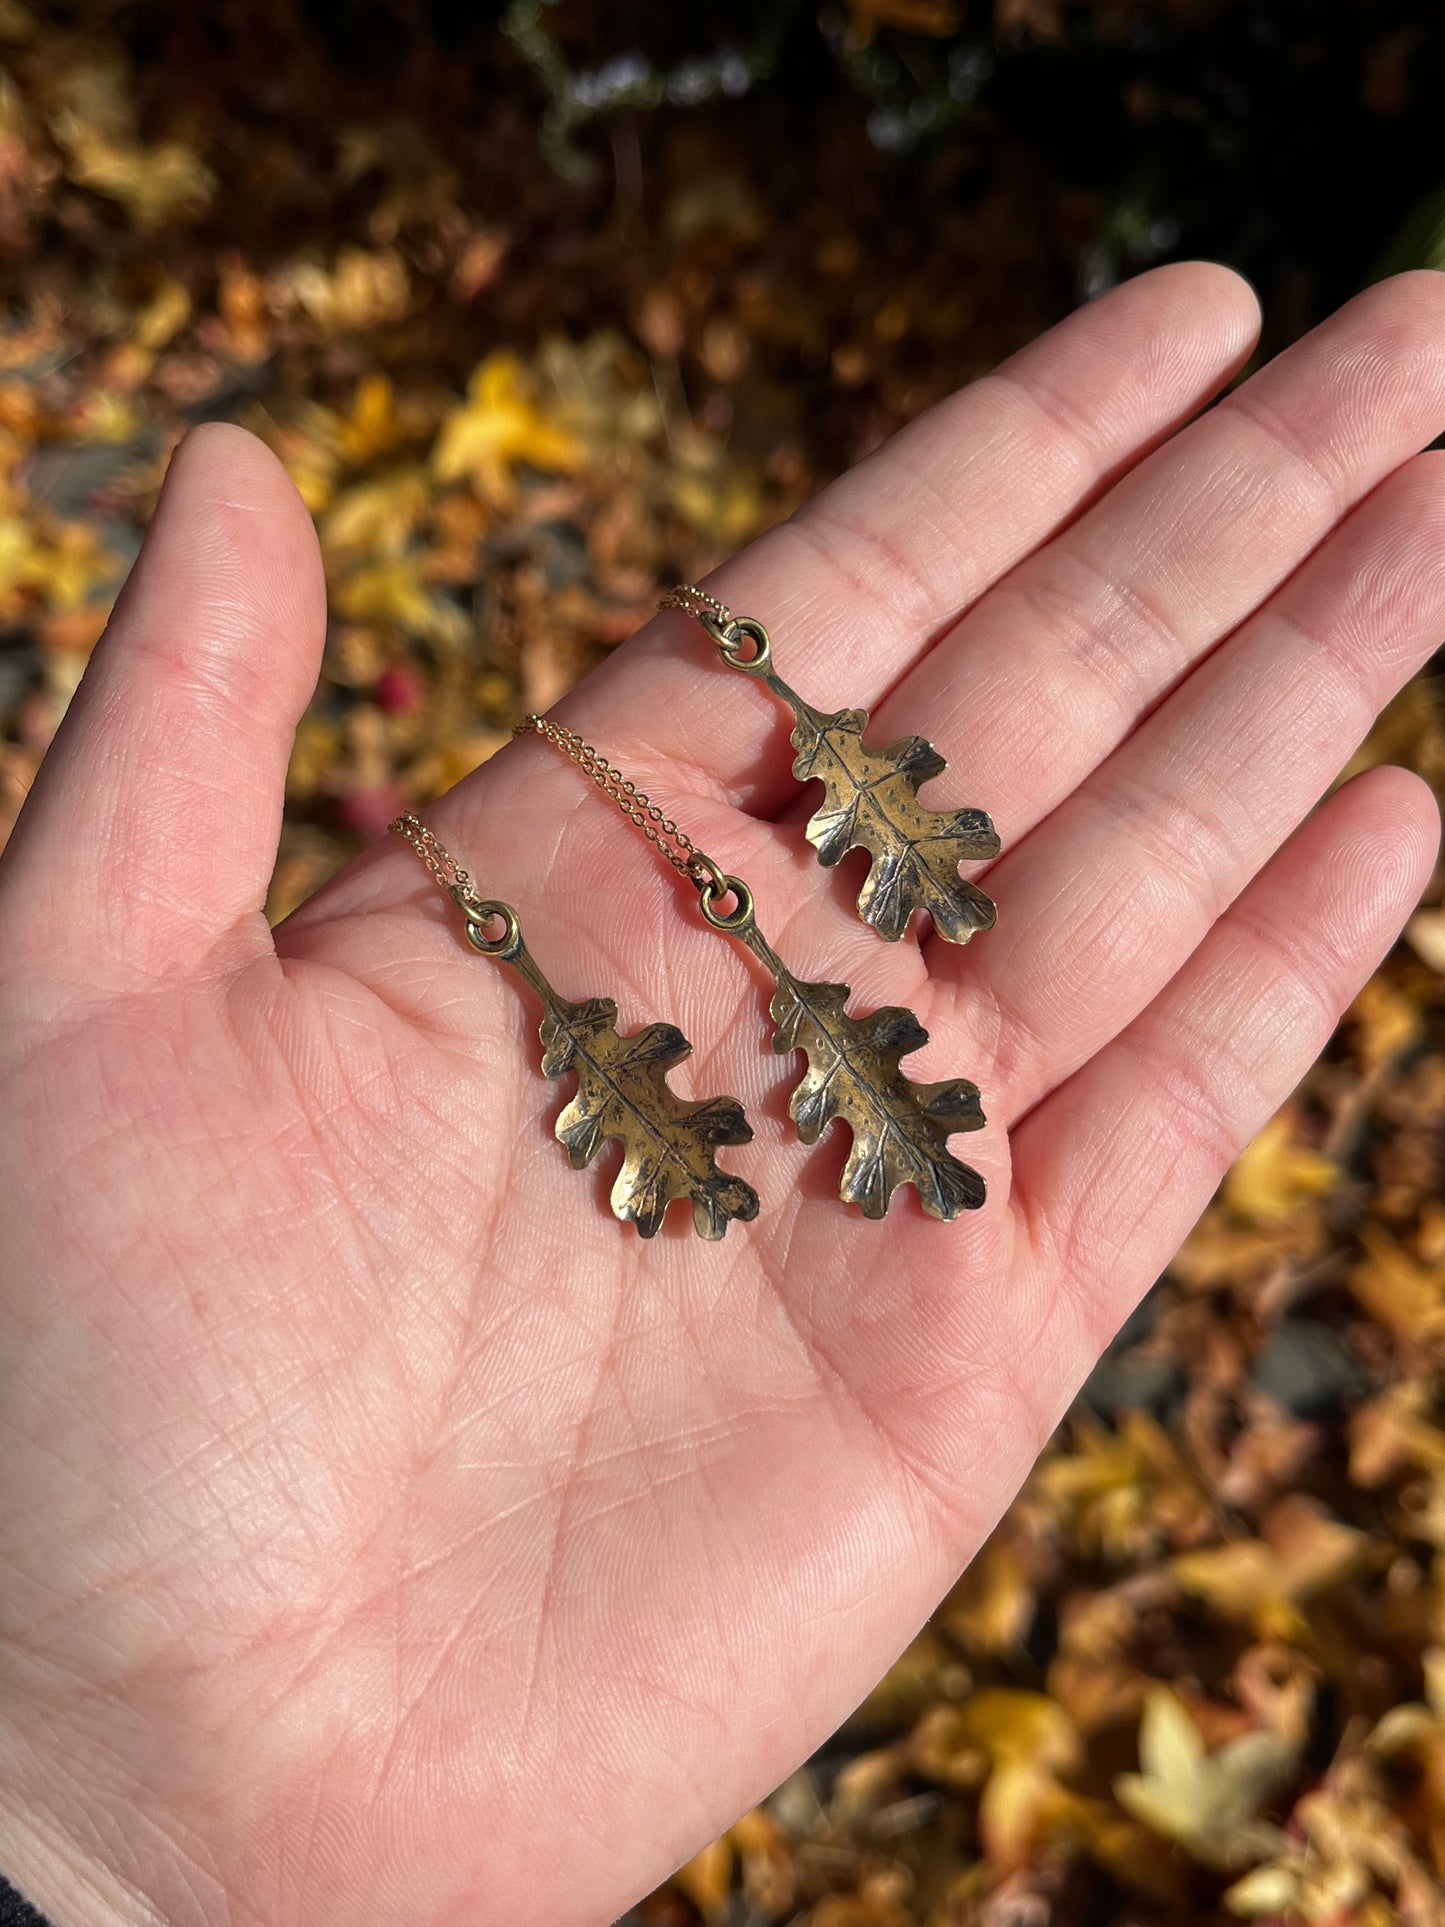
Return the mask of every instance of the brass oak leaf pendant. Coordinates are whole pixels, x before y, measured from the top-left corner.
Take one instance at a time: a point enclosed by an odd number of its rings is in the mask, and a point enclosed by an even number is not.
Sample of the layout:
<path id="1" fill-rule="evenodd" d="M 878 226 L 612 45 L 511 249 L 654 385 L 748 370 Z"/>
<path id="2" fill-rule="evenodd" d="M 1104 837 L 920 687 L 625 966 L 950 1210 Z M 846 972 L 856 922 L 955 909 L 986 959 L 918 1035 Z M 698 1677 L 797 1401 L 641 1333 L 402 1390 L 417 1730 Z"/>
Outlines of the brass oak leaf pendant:
<path id="1" fill-rule="evenodd" d="M 911 1011 L 886 1006 L 861 1019 L 847 1015 L 848 985 L 803 982 L 785 971 L 769 1007 L 775 1023 L 774 1050 L 803 1050 L 809 1065 L 789 1104 L 803 1143 L 814 1144 L 833 1119 L 842 1117 L 854 1136 L 840 1182 L 840 1195 L 872 1219 L 885 1216 L 898 1185 L 913 1183 L 925 1213 L 942 1221 L 982 1205 L 986 1195 L 983 1177 L 946 1150 L 948 1135 L 980 1128 L 984 1121 L 977 1086 L 962 1079 L 916 1085 L 902 1073 L 899 1060 L 927 1042 L 927 1034 Z"/>
<path id="2" fill-rule="evenodd" d="M 912 1012 L 900 1007 L 885 1006 L 862 1018 L 847 1014 L 848 985 L 800 980 L 787 967 L 755 925 L 750 892 L 733 877 L 726 880 L 739 897 L 739 909 L 726 917 L 713 910 L 714 891 L 704 890 L 703 909 L 709 923 L 744 943 L 774 979 L 776 989 L 770 1003 L 776 1053 L 803 1051 L 808 1066 L 789 1104 L 802 1142 L 813 1145 L 835 1119 L 842 1119 L 853 1134 L 840 1182 L 840 1196 L 872 1219 L 884 1217 L 899 1186 L 913 1184 L 926 1214 L 946 1221 L 985 1202 L 985 1179 L 947 1150 L 948 1136 L 981 1128 L 985 1122 L 977 1086 L 963 1079 L 914 1084 L 901 1070 L 901 1059 L 923 1046 L 929 1036 Z"/>
<path id="3" fill-rule="evenodd" d="M 832 867 L 851 849 L 864 848 L 873 860 L 857 901 L 860 915 L 888 941 L 901 939 L 914 912 L 926 909 L 941 936 L 958 944 L 995 922 L 995 904 L 984 892 L 958 875 L 961 862 L 997 856 L 1001 845 L 988 815 L 976 807 L 945 814 L 924 808 L 917 795 L 922 784 L 946 770 L 945 760 L 920 736 L 905 737 L 879 750 L 862 742 L 869 716 L 859 708 L 827 713 L 813 709 L 774 677 L 769 683 L 795 710 L 793 774 L 801 781 L 818 779 L 827 798 L 811 818 L 806 832 L 822 864 Z"/>
<path id="4" fill-rule="evenodd" d="M 811 818 L 806 833 L 824 866 L 833 867 L 852 849 L 863 848 L 872 860 L 857 902 L 860 916 L 888 941 L 899 941 L 916 911 L 928 912 L 939 935 L 959 945 L 995 923 L 996 905 L 980 888 L 960 878 L 960 864 L 997 856 L 1001 844 L 987 813 L 975 807 L 944 813 L 927 809 L 918 798 L 921 785 L 946 771 L 946 762 L 925 739 L 911 735 L 878 750 L 863 743 L 869 714 L 854 707 L 826 713 L 807 704 L 773 669 L 771 640 L 764 625 L 752 618 L 734 618 L 724 605 L 687 584 L 665 596 L 663 606 L 682 608 L 704 623 L 728 665 L 759 681 L 793 711 L 794 776 L 822 783 L 826 799 Z"/>
<path id="5" fill-rule="evenodd" d="M 626 1037 L 616 1032 L 617 1004 L 607 997 L 572 1001 L 557 994 L 525 947 L 515 915 L 504 906 L 486 904 L 471 912 L 466 931 L 473 946 L 512 965 L 541 1001 L 546 1013 L 540 1028 L 545 1075 L 556 1080 L 574 1072 L 578 1089 L 557 1120 L 555 1130 L 574 1168 L 583 1169 L 611 1138 L 621 1142 L 625 1154 L 610 1197 L 615 1216 L 633 1221 L 643 1238 L 656 1234 L 673 1199 L 689 1198 L 697 1234 L 712 1241 L 724 1237 L 729 1221 L 755 1219 L 760 1200 L 747 1182 L 716 1167 L 715 1149 L 749 1142 L 753 1135 L 740 1102 L 729 1096 L 689 1102 L 670 1090 L 665 1075 L 690 1054 L 692 1046 L 677 1026 L 658 1022 Z M 508 919 L 507 934 L 499 946 L 484 938 L 484 926 L 494 915 Z"/>

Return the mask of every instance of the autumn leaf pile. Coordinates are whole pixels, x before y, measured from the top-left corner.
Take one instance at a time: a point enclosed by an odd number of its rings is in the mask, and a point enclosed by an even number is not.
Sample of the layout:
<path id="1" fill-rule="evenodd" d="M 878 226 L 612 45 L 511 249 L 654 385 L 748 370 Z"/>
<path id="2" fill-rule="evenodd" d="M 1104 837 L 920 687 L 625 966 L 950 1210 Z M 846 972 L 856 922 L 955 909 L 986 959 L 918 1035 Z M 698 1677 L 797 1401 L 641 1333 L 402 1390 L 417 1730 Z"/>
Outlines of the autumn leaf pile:
<path id="1" fill-rule="evenodd" d="M 596 65 L 568 99 L 640 98 L 576 135 L 588 175 L 562 154 L 546 33 L 577 7 L 509 9 L 514 34 L 429 31 L 425 7 L 378 53 L 361 44 L 386 7 L 357 7 L 328 39 L 299 4 L 206 9 L 74 5 L 49 14 L 0 0 L 0 827 L 8 830 L 135 552 L 171 448 L 191 421 L 242 420 L 279 451 L 318 522 L 333 614 L 322 687 L 299 731 L 272 907 L 281 914 L 395 813 L 456 781 L 640 622 L 663 581 L 697 576 L 910 416 L 1052 320 L 1090 262 L 1138 258 L 1157 218 L 1075 191 L 995 119 L 913 158 L 847 89 L 801 112 L 766 87 L 755 43 L 647 91 L 636 70 Z M 1301 1091 L 1243 1158 L 1169 1274 L 1124 1331 L 1003 1525 L 923 1635 L 818 1757 L 637 1910 L 649 1927 L 978 1927 L 1262 1921 L 1328 1927 L 1440 1922 L 1445 1856 L 1445 922 L 1438 886 Z M 1404 693 L 1356 759 L 1406 761 L 1445 792 L 1445 707 L 1437 674 Z M 845 64 L 950 33 L 964 10 L 897 1 L 837 11 Z M 1383 113 L 1409 73 L 1405 42 L 1370 68 Z M 1011 8 L 1039 35 L 1063 34 L 1065 8 Z M 1309 283 L 1297 274 L 1281 313 L 1310 319 Z M 974 69 L 952 55 L 943 73 L 960 101 Z"/>

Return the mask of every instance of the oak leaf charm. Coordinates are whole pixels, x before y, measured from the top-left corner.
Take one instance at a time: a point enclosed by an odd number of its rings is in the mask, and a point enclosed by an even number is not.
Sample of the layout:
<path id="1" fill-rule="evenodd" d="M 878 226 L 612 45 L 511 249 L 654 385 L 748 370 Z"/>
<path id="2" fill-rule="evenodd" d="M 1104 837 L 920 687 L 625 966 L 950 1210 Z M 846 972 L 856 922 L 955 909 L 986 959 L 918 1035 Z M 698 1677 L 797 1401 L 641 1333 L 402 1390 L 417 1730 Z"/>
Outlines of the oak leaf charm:
<path id="1" fill-rule="evenodd" d="M 616 1032 L 617 1006 L 611 999 L 593 998 L 575 1002 L 560 997 L 547 986 L 547 1014 L 541 1026 L 544 1073 L 553 1079 L 575 1072 L 578 1089 L 557 1120 L 556 1132 L 574 1168 L 585 1168 L 610 1138 L 622 1142 L 625 1157 L 612 1190 L 612 1209 L 619 1218 L 632 1220 L 643 1238 L 656 1234 L 673 1199 L 689 1197 L 698 1234 L 709 1241 L 724 1237 L 729 1221 L 755 1219 L 759 1203 L 755 1190 L 741 1178 L 718 1169 L 713 1155 L 717 1147 L 747 1143 L 754 1136 L 740 1103 L 730 1096 L 690 1102 L 669 1089 L 665 1075 L 690 1054 L 692 1047 L 677 1026 L 658 1022 L 626 1037 Z"/>
<path id="2" fill-rule="evenodd" d="M 718 1168 L 714 1155 L 718 1147 L 748 1143 L 754 1136 L 740 1101 L 727 1096 L 700 1101 L 685 1100 L 667 1086 L 667 1073 L 691 1053 L 691 1044 L 676 1026 L 658 1022 L 626 1037 L 617 1033 L 617 1005 L 611 998 L 567 999 L 557 992 L 530 953 L 516 909 L 499 899 L 481 899 L 469 876 L 422 821 L 408 811 L 391 823 L 462 913 L 466 940 L 475 951 L 511 968 L 543 1005 L 541 1029 L 544 1074 L 555 1080 L 575 1073 L 577 1090 L 556 1121 L 555 1132 L 575 1169 L 586 1167 L 609 1139 L 623 1145 L 623 1159 L 610 1196 L 615 1217 L 632 1220 L 643 1238 L 656 1234 L 673 1199 L 690 1199 L 696 1233 L 708 1240 L 722 1239 L 730 1221 L 756 1218 L 759 1196 L 745 1180 Z"/>
<path id="3" fill-rule="evenodd" d="M 903 1075 L 899 1061 L 926 1043 L 928 1034 L 911 1011 L 887 1005 L 860 1019 L 847 1014 L 848 985 L 799 981 L 779 963 L 770 1011 L 776 1028 L 772 1046 L 780 1054 L 801 1049 L 809 1065 L 792 1096 L 789 1109 L 803 1143 L 813 1144 L 836 1117 L 847 1123 L 854 1136 L 840 1182 L 840 1196 L 871 1218 L 883 1218 L 899 1185 L 913 1183 L 925 1213 L 947 1221 L 985 1202 L 984 1178 L 947 1151 L 948 1136 L 981 1128 L 984 1120 L 977 1086 L 963 1079 L 918 1085 Z"/>
<path id="4" fill-rule="evenodd" d="M 959 876 L 959 863 L 997 856 L 1001 843 L 986 812 L 972 808 L 942 814 L 925 808 L 917 796 L 922 784 L 946 770 L 946 762 L 925 739 L 913 735 L 876 750 L 862 742 L 869 716 L 858 708 L 821 713 L 786 691 L 797 717 L 791 740 L 798 752 L 792 771 L 800 781 L 821 780 L 827 798 L 808 823 L 807 835 L 823 865 L 831 867 L 853 848 L 865 849 L 873 860 L 857 901 L 860 915 L 888 941 L 901 939 L 914 912 L 926 909 L 943 938 L 959 944 L 995 922 L 995 905 L 983 891 Z"/>

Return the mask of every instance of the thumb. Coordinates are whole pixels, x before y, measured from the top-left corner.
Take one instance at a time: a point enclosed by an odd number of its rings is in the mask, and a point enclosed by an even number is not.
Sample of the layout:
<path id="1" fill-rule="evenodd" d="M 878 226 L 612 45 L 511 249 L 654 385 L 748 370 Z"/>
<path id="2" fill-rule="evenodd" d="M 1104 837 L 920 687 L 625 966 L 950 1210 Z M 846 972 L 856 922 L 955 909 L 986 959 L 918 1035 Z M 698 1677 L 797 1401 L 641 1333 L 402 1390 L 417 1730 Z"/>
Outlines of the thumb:
<path id="1" fill-rule="evenodd" d="M 47 948 L 81 930 L 88 977 L 154 978 L 187 971 L 227 950 L 234 956 L 268 939 L 261 913 L 279 836 L 285 772 L 296 723 L 314 689 L 325 628 L 325 591 L 318 544 L 307 512 L 280 463 L 258 439 L 234 426 L 213 423 L 191 431 L 174 454 L 145 544 L 15 827 L 0 876 L 11 924 Z"/>

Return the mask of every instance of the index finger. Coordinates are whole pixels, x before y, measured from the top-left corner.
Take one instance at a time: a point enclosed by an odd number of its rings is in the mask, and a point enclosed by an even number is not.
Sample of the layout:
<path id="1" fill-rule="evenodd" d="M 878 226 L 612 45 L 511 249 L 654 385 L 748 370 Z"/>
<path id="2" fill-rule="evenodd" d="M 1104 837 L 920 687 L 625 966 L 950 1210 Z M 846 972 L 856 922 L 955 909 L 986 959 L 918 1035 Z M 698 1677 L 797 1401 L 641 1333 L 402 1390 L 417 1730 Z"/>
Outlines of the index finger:
<path id="1" fill-rule="evenodd" d="M 1183 263 L 1144 274 L 1080 309 L 992 371 L 930 410 L 709 578 L 708 588 L 740 613 L 764 617 L 779 642 L 782 671 L 807 700 L 821 707 L 875 704 L 986 588 L 1078 514 L 1125 470 L 1163 441 L 1238 371 L 1257 337 L 1258 309 L 1251 289 L 1233 271 L 1207 263 Z M 686 617 L 670 612 L 619 649 L 557 712 L 570 725 L 657 779 L 707 789 L 761 816 L 774 812 L 792 791 L 785 737 L 777 710 L 717 663 L 710 638 Z"/>

